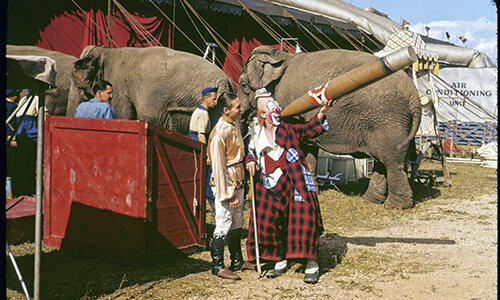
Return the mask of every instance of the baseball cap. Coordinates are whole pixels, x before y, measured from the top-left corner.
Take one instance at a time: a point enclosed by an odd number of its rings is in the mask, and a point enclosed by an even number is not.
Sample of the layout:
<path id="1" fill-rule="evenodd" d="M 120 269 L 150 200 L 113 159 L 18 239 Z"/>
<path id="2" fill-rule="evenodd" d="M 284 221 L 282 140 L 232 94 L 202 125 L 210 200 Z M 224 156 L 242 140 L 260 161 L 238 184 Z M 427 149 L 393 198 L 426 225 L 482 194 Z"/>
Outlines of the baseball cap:
<path id="1" fill-rule="evenodd" d="M 204 89 L 203 88 L 202 95 L 202 96 L 206 96 L 209 93 L 213 92 L 217 92 L 218 88 L 216 87 L 208 87 Z"/>

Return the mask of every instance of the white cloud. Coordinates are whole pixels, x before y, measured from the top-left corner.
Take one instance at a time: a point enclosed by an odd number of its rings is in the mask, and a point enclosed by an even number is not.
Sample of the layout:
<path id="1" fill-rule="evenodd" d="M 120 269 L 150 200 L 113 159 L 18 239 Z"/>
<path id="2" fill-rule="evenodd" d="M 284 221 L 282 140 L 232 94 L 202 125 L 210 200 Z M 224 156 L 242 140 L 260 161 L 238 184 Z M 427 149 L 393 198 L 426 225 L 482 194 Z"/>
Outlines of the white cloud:
<path id="1" fill-rule="evenodd" d="M 448 20 L 434 21 L 427 24 L 420 23 L 410 26 L 410 30 L 425 35 L 427 34 L 425 27 L 430 27 L 429 36 L 433 38 L 449 42 L 458 46 L 472 48 L 480 51 L 489 56 L 493 63 L 497 65 L 497 23 L 485 18 L 481 18 L 475 21 L 463 21 L 459 20 L 455 21 Z M 463 35 L 467 40 L 465 44 L 458 38 Z M 450 38 L 447 40 L 446 32 L 450 33 Z"/>

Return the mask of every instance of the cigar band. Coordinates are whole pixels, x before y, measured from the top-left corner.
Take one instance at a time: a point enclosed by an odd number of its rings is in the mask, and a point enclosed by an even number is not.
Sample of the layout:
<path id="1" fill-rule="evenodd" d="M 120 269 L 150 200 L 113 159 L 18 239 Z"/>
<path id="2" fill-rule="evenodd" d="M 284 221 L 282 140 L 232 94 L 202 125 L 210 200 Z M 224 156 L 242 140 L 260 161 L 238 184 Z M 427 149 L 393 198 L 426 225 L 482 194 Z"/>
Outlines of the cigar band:
<path id="1" fill-rule="evenodd" d="M 327 104 L 327 102 L 331 100 L 331 99 L 327 92 L 327 89 L 329 82 L 325 82 L 324 84 L 316 88 L 312 89 L 308 91 L 308 95 L 310 96 L 312 102 L 317 106 L 322 106 Z"/>

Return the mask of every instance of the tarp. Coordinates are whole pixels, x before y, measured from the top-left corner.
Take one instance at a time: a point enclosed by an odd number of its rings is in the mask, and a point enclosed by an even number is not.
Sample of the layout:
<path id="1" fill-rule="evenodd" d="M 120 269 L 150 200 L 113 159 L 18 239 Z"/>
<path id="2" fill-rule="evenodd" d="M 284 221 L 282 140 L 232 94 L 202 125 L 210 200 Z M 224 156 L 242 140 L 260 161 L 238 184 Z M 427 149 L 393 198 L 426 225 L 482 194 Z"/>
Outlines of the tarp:
<path id="1" fill-rule="evenodd" d="M 13 86 L 9 86 L 10 81 L 9 76 L 12 78 L 19 76 L 21 74 L 52 86 L 55 86 L 55 80 L 56 72 L 55 61 L 49 57 L 41 56 L 26 56 L 10 55 L 6 55 L 7 61 L 7 65 L 8 87 L 10 88 Z"/>
<path id="2" fill-rule="evenodd" d="M 289 23 L 294 21 L 289 19 L 288 13 L 300 21 L 313 22 L 316 24 L 321 24 L 328 25 L 332 24 L 336 26 L 347 30 L 358 31 L 359 29 L 355 26 L 343 20 L 332 18 L 328 21 L 321 17 L 318 17 L 308 12 L 305 12 L 295 8 L 287 7 L 286 12 L 284 11 L 283 7 L 261 1 L 257 0 L 240 0 L 246 7 L 255 12 L 258 12 L 265 15 L 282 17 L 282 21 L 278 19 L 278 22 Z M 211 1 L 210 8 L 214 10 L 229 13 L 237 14 L 239 15 L 243 13 L 243 6 L 236 0 L 220 0 L 216 1 Z M 198 3 L 201 7 L 201 0 L 194 3 Z"/>
<path id="3" fill-rule="evenodd" d="M 293 0 L 265 0 L 263 1 L 278 5 L 293 8 L 310 13 L 321 15 L 325 17 L 331 18 L 351 24 L 357 27 L 357 28 L 371 34 L 378 40 L 384 44 L 386 44 L 392 34 L 396 33 L 402 29 L 400 25 L 389 19 L 380 15 L 367 10 L 364 10 L 339 0 L 317 0 L 313 1 Z"/>
<path id="4" fill-rule="evenodd" d="M 278 5 L 290 7 L 311 13 L 333 18 L 354 25 L 359 29 L 373 35 L 374 37 L 385 45 L 388 43 L 392 36 L 403 30 L 402 26 L 388 18 L 382 14 L 371 9 L 364 10 L 339 0 L 317 0 L 313 1 L 293 0 L 262 0 L 264 1 Z M 457 65 L 475 68 L 488 67 L 494 67 L 489 58 L 484 54 L 474 49 L 459 47 L 443 41 L 439 41 L 431 38 L 426 38 L 425 41 L 428 45 L 426 49 L 434 51 L 438 53 L 440 62 Z"/>

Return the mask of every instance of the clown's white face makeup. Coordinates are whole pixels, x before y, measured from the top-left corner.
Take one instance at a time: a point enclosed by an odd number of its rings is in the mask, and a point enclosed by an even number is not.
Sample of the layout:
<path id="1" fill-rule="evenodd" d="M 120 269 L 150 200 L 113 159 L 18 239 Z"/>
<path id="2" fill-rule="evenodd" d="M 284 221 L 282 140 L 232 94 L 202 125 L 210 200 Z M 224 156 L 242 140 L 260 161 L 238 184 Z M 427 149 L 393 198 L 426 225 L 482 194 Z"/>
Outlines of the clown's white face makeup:
<path id="1" fill-rule="evenodd" d="M 281 120 L 281 108 L 278 103 L 274 100 L 269 100 L 266 104 L 265 108 L 267 120 L 274 125 L 277 126 L 280 124 Z"/>

